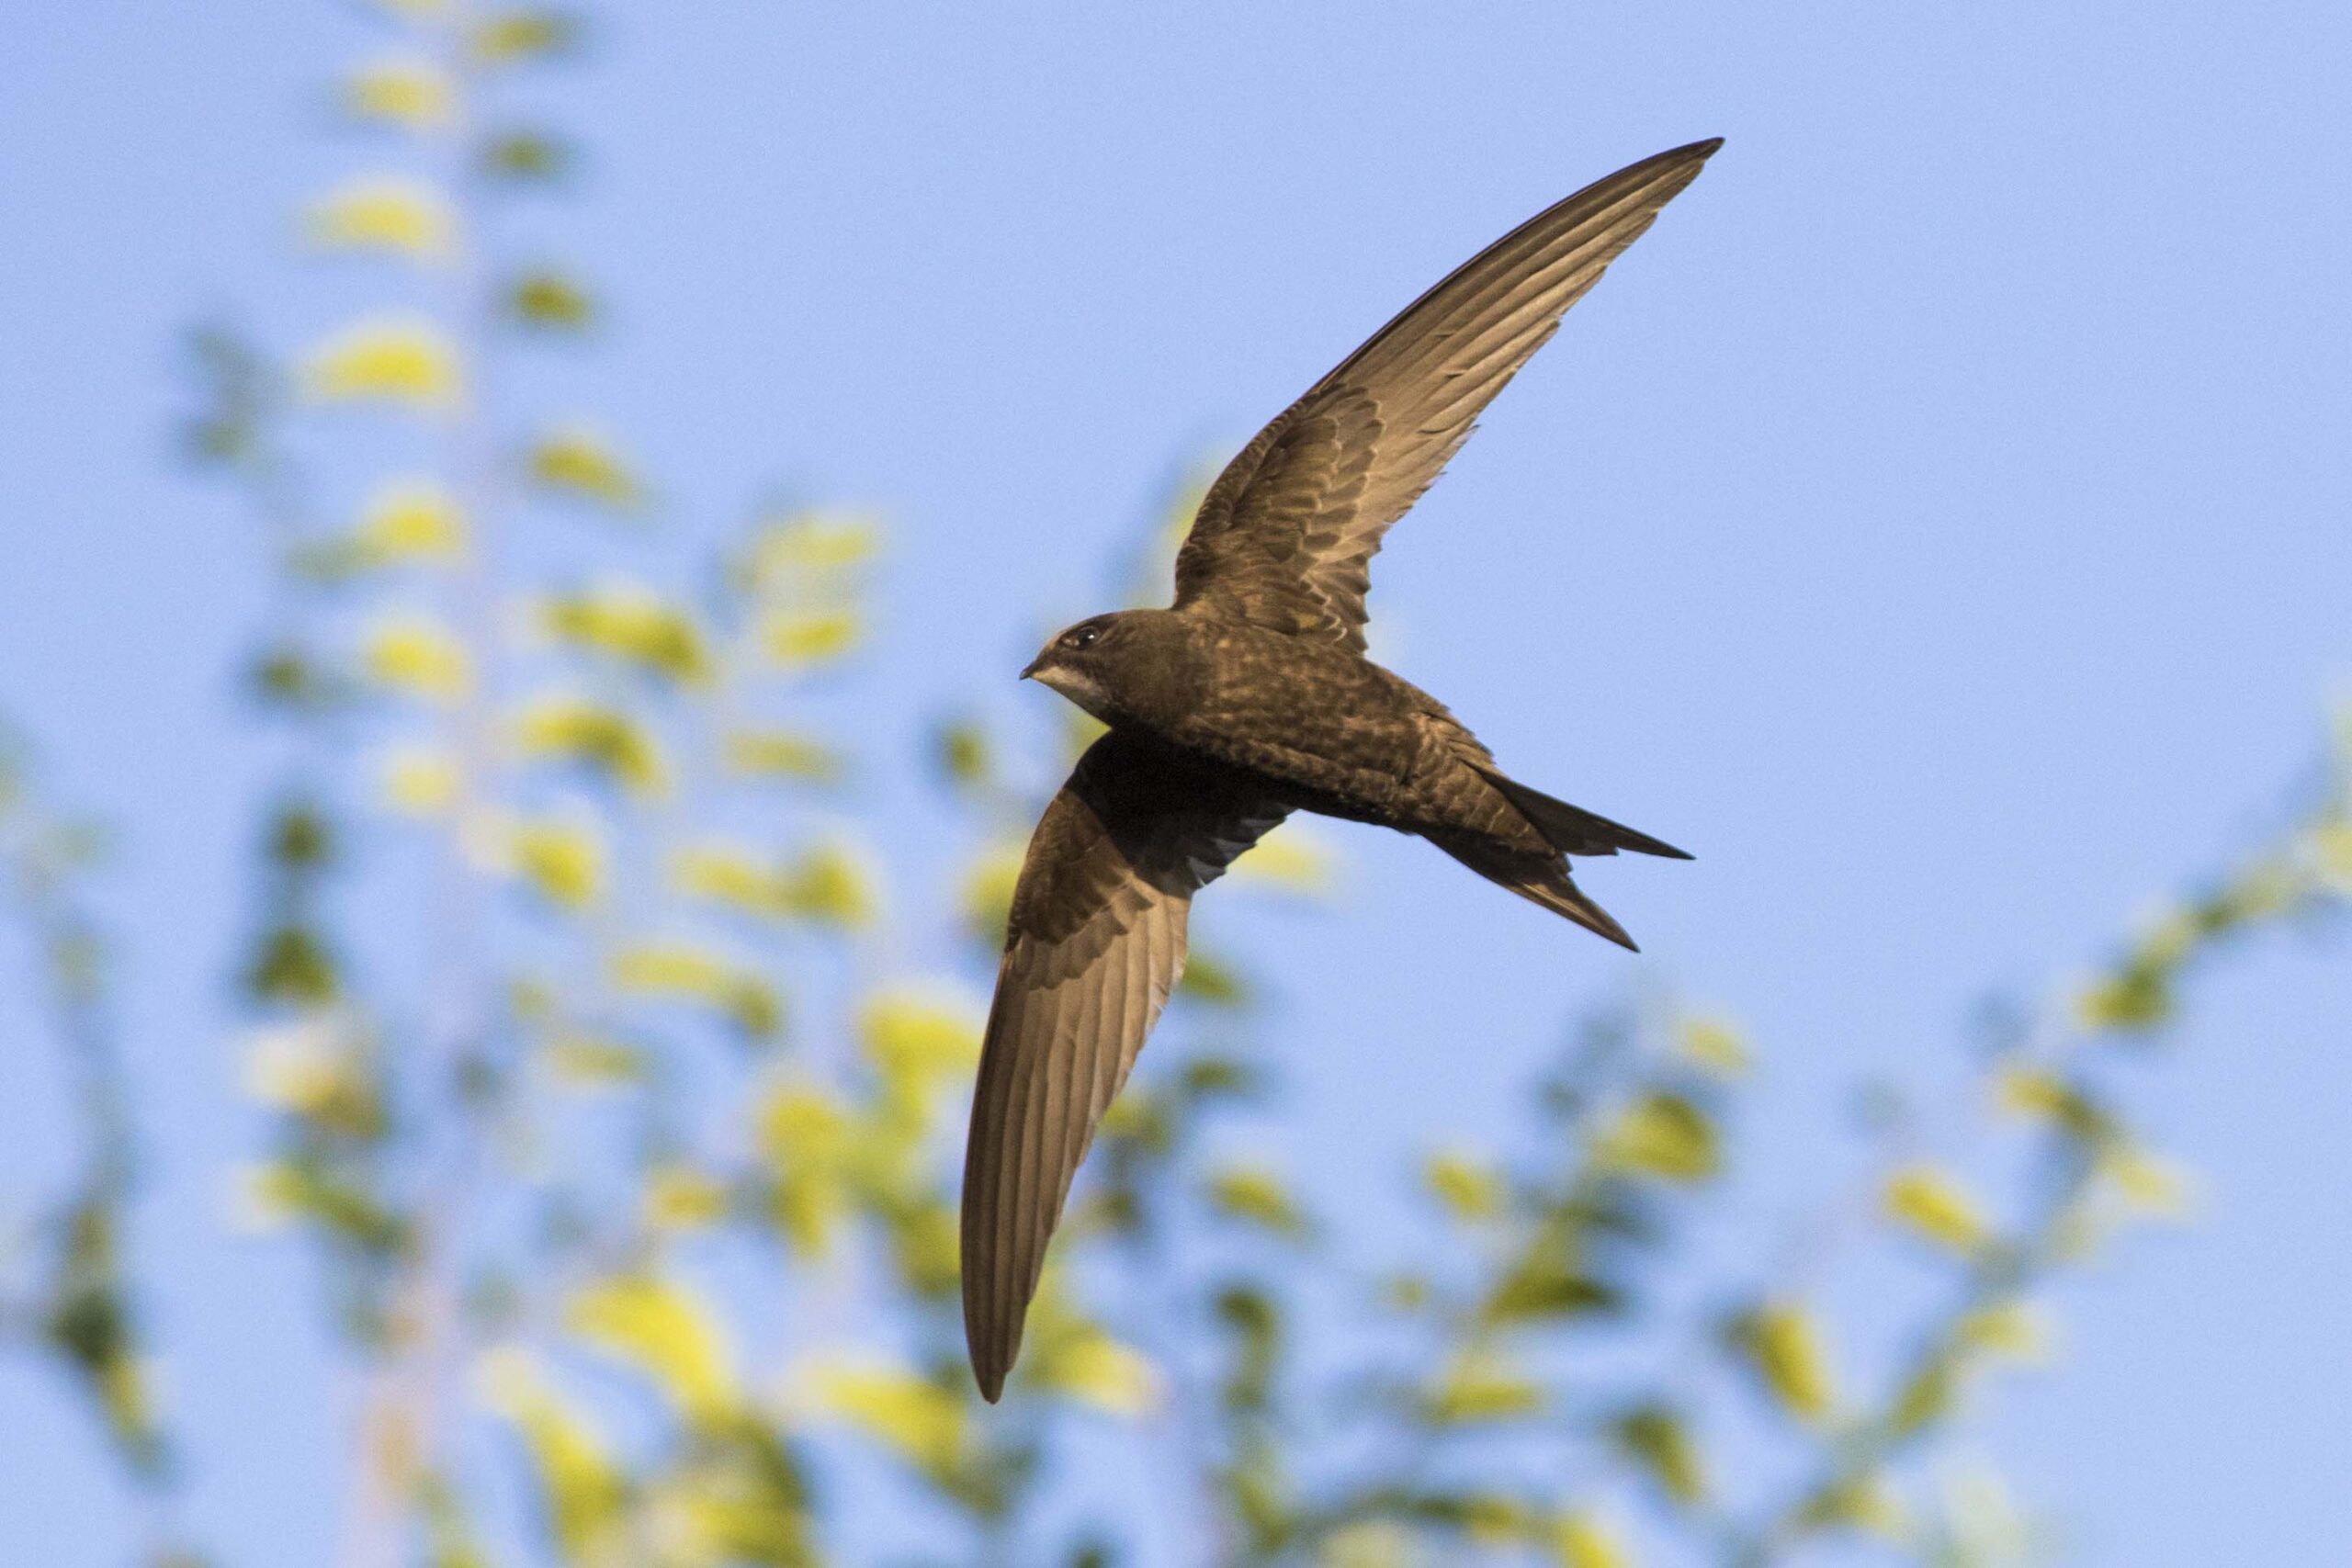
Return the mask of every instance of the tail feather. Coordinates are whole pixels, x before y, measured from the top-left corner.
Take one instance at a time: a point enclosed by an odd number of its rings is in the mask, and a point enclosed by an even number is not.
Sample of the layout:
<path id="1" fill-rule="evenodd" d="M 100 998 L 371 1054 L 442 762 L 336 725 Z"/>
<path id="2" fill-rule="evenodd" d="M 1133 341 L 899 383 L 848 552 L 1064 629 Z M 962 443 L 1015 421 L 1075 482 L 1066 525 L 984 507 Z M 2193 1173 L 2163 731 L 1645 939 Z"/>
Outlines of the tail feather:
<path id="1" fill-rule="evenodd" d="M 1622 849 L 1666 858 L 1693 859 L 1688 852 L 1598 815 L 1563 802 L 1510 778 L 1497 771 L 1483 768 L 1479 770 L 1558 852 L 1572 856 L 1613 855 Z"/>
<path id="2" fill-rule="evenodd" d="M 1630 951 L 1640 951 L 1634 942 L 1616 920 L 1575 885 L 1565 863 L 1555 857 L 1512 850 L 1487 840 L 1432 837 L 1431 841 L 1457 861 L 1505 888 L 1561 915 Z"/>

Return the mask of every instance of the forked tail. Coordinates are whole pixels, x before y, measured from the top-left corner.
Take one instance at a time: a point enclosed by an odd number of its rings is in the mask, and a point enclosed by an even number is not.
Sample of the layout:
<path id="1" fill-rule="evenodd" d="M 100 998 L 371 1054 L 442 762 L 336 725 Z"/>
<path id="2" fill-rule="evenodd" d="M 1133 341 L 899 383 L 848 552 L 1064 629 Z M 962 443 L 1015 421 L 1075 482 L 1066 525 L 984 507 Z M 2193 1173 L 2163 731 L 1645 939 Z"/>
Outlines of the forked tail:
<path id="1" fill-rule="evenodd" d="M 1616 920 L 1575 885 L 1563 860 L 1557 856 L 1511 849 L 1487 839 L 1430 835 L 1430 840 L 1457 861 L 1492 881 L 1632 951 L 1639 951 L 1635 942 Z"/>
<path id="2" fill-rule="evenodd" d="M 1690 853 L 1611 820 L 1558 800 L 1488 768 L 1478 769 L 1557 851 L 1571 856 L 1613 855 L 1621 850 L 1669 858 L 1691 860 Z"/>

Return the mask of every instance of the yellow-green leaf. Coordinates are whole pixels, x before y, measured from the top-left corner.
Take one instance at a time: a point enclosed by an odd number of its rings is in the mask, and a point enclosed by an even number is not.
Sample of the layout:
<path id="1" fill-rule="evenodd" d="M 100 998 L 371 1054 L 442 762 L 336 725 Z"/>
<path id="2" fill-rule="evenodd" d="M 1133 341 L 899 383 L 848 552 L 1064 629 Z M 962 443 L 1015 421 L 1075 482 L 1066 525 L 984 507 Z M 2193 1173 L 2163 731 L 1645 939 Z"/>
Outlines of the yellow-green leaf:
<path id="1" fill-rule="evenodd" d="M 567 1329 L 583 1341 L 639 1369 L 689 1420 L 714 1425 L 741 1405 L 741 1395 L 727 1339 L 716 1317 L 699 1297 L 678 1281 L 648 1275 L 616 1278 L 574 1293 L 564 1313 Z"/>
<path id="2" fill-rule="evenodd" d="M 856 611 L 849 609 L 820 609 L 817 610 L 779 613 L 766 617 L 759 629 L 759 645 L 767 658 L 778 665 L 792 668 L 805 667 L 839 659 L 853 649 L 861 637 L 861 620 Z"/>
<path id="3" fill-rule="evenodd" d="M 341 186 L 311 207 L 304 216 L 304 237 L 315 247 L 342 251 L 382 251 L 423 264 L 446 260 L 452 247 L 456 221 L 447 202 L 435 187 L 416 180 L 401 177 L 379 177 L 354 181 Z"/>
<path id="4" fill-rule="evenodd" d="M 1752 1052 L 1741 1033 L 1726 1021 L 1702 1017 L 1687 1017 L 1679 1021 L 1675 1032 L 1675 1046 L 1679 1055 L 1718 1077 L 1730 1078 L 1745 1076 L 1752 1065 Z"/>
<path id="5" fill-rule="evenodd" d="M 785 868 L 780 884 L 783 910 L 795 918 L 850 929 L 864 927 L 875 918 L 877 902 L 870 869 L 846 844 L 831 843 L 813 846 L 796 856 Z"/>
<path id="6" fill-rule="evenodd" d="M 1216 1212 L 1285 1237 L 1295 1238 L 1306 1235 L 1308 1224 L 1283 1179 L 1271 1169 L 1254 1166 L 1230 1165 L 1211 1172 L 1206 1182 L 1209 1205 Z"/>
<path id="7" fill-rule="evenodd" d="M 1990 1231 L 1981 1205 L 1956 1176 L 1932 1165 L 1912 1164 L 1890 1173 L 1882 1190 L 1882 1208 L 1888 1218 L 1928 1242 L 1964 1257 L 1975 1255 L 1990 1241 Z"/>
<path id="8" fill-rule="evenodd" d="M 436 703 L 451 703 L 464 696 L 471 684 L 471 666 L 466 649 L 453 632 L 441 623 L 423 616 L 404 615 L 380 622 L 368 634 L 362 656 L 369 678 L 387 688 Z"/>
<path id="9" fill-rule="evenodd" d="M 453 497 L 432 481 L 409 480 L 386 485 L 373 495 L 351 537 L 354 547 L 367 565 L 444 564 L 462 558 L 468 542 L 465 520 Z"/>
<path id="10" fill-rule="evenodd" d="M 545 489 L 610 510 L 626 513 L 641 509 L 647 501 L 645 487 L 633 469 L 605 438 L 582 425 L 549 433 L 532 446 L 526 458 L 529 477 Z"/>
<path id="11" fill-rule="evenodd" d="M 1670 1500 L 1685 1506 L 1703 1501 L 1708 1490 L 1705 1469 L 1687 1423 L 1678 1413 L 1661 1404 L 1645 1404 L 1626 1412 L 1613 1423 L 1612 1437 Z"/>
<path id="12" fill-rule="evenodd" d="M 741 559 L 739 577 L 745 589 L 764 599 L 805 597 L 810 592 L 837 590 L 842 577 L 871 560 L 878 547 L 880 527 L 869 518 L 803 513 L 761 524 Z"/>
<path id="13" fill-rule="evenodd" d="M 1007 841 L 991 846 L 974 858 L 964 877 L 958 900 L 967 930 L 991 945 L 1002 940 L 1015 886 L 1025 853 L 1022 843 Z"/>
<path id="14" fill-rule="evenodd" d="M 2031 1365 L 2044 1364 L 2051 1357 L 2053 1334 L 2046 1318 L 2027 1303 L 2007 1300 L 1968 1313 L 1958 1324 L 1954 1338 L 1967 1348 L 1985 1351 L 2013 1361 Z"/>
<path id="15" fill-rule="evenodd" d="M 1542 1412 L 1547 1402 L 1542 1388 L 1498 1351 L 1488 1350 L 1466 1352 L 1454 1358 L 1427 1402 L 1428 1418 L 1440 1425 L 1463 1425 L 1519 1419 Z"/>
<path id="16" fill-rule="evenodd" d="M 832 1361 L 814 1368 L 808 1381 L 819 1408 L 857 1427 L 919 1469 L 934 1475 L 954 1474 L 965 1452 L 967 1408 L 963 1397 L 905 1368 Z"/>
<path id="17" fill-rule="evenodd" d="M 422 319 L 386 317 L 361 321 L 331 338 L 305 360 L 300 379 L 305 395 L 318 401 L 379 401 L 429 411 L 444 411 L 462 400 L 461 363 L 454 346 L 435 324 Z"/>
<path id="18" fill-rule="evenodd" d="M 540 1055 L 547 1070 L 559 1082 L 576 1089 L 610 1089 L 642 1082 L 650 1076 L 650 1066 L 643 1051 L 626 1042 L 579 1032 L 565 1032 L 547 1041 Z"/>
<path id="19" fill-rule="evenodd" d="M 1736 1322 L 1732 1336 L 1770 1394 L 1785 1413 L 1804 1425 L 1817 1424 L 1829 1416 L 1838 1402 L 1834 1378 L 1818 1322 L 1807 1309 L 1792 1302 L 1765 1303 Z"/>
<path id="20" fill-rule="evenodd" d="M 410 746 L 397 749 L 385 758 L 380 768 L 380 792 L 385 804 L 397 812 L 416 817 L 433 817 L 447 811 L 457 801 L 463 776 L 453 754 L 444 748 Z"/>
<path id="21" fill-rule="evenodd" d="M 846 767 L 839 750 L 812 738 L 780 730 L 737 730 L 727 735 L 723 749 L 728 766 L 741 773 L 815 783 L 831 783 L 842 778 Z"/>
<path id="22" fill-rule="evenodd" d="M 877 995 L 865 1007 L 859 1021 L 859 1037 L 865 1053 L 887 1085 L 919 1103 L 927 1103 L 933 1089 L 970 1070 L 978 1058 L 980 1022 L 967 1008 L 918 992 L 892 991 Z"/>
<path id="23" fill-rule="evenodd" d="M 1028 1369 L 1029 1381 L 1036 1386 L 1111 1415 L 1133 1417 L 1147 1414 L 1159 1404 L 1159 1377 L 1150 1361 L 1143 1354 L 1096 1331 L 1051 1336 L 1047 1344 L 1040 1346 Z"/>
<path id="24" fill-rule="evenodd" d="M 1604 1170 L 1651 1175 L 1677 1182 L 1694 1183 L 1713 1178 L 1720 1167 L 1718 1141 L 1712 1121 L 1693 1103 L 1680 1095 L 1660 1091 L 1645 1095 L 1625 1108 L 1596 1140 L 1594 1160 Z"/>
<path id="25" fill-rule="evenodd" d="M 690 612 L 638 585 L 616 584 L 580 593 L 551 598 L 539 607 L 539 623 L 549 635 L 569 645 L 682 683 L 698 683 L 707 679 L 712 669 L 701 628 Z"/>
<path id="26" fill-rule="evenodd" d="M 715 840 L 681 848 L 670 856 L 666 875 L 672 888 L 683 897 L 716 904 L 754 916 L 772 917 L 781 913 L 782 897 L 778 877 L 752 850 Z"/>
<path id="27" fill-rule="evenodd" d="M 541 131 L 524 130 L 504 132 L 486 140 L 477 160 L 481 172 L 493 178 L 519 183 L 545 183 L 560 179 L 571 171 L 574 160 L 571 148 L 557 139 Z"/>
<path id="28" fill-rule="evenodd" d="M 605 878 L 605 850 L 600 835 L 587 823 L 553 818 L 514 822 L 506 833 L 505 860 L 512 872 L 548 903 L 563 909 L 579 910 L 602 900 Z"/>
<path id="29" fill-rule="evenodd" d="M 594 324 L 595 306 L 585 289 L 566 274 L 543 268 L 524 273 L 510 282 L 505 294 L 506 310 L 514 320 L 529 327 L 560 333 L 580 333 Z"/>
<path id="30" fill-rule="evenodd" d="M 811 1085 L 784 1084 L 768 1092 L 754 1113 L 753 1122 L 758 1146 L 775 1175 L 773 1196 L 774 1218 L 786 1237 L 797 1250 L 822 1258 L 850 1205 L 845 1172 L 852 1147 L 852 1117 L 824 1091 Z"/>
<path id="31" fill-rule="evenodd" d="M 1423 1174 L 1426 1186 L 1453 1217 L 1468 1224 L 1494 1219 L 1502 1213 L 1508 1191 L 1503 1177 L 1488 1158 L 1459 1151 L 1433 1153 L 1426 1161 Z"/>
<path id="32" fill-rule="evenodd" d="M 1559 1568 L 1637 1568 L 1637 1560 L 1617 1529 L 1590 1510 L 1581 1510 L 1560 1517 L 1552 1526 L 1545 1543 L 1552 1561 Z"/>
<path id="33" fill-rule="evenodd" d="M 759 975 L 707 949 L 685 943 L 647 942 L 616 953 L 610 967 L 615 985 L 626 992 L 698 1002 L 724 1013 L 744 1034 L 754 1039 L 770 1038 L 782 1029 L 783 1002 Z"/>
<path id="34" fill-rule="evenodd" d="M 657 1167 L 646 1174 L 641 1198 L 641 1209 L 649 1227 L 662 1231 L 684 1231 L 704 1228 L 724 1219 L 729 1203 L 726 1186 L 688 1164 L 675 1163 Z"/>
<path id="35" fill-rule="evenodd" d="M 305 1021 L 260 1032 L 249 1041 L 245 1065 L 246 1092 L 264 1104 L 346 1134 L 367 1137 L 383 1125 L 381 1101 L 367 1055 L 365 1039 L 333 1014 L 316 1014 Z"/>
<path id="36" fill-rule="evenodd" d="M 618 1549 L 628 1488 L 626 1478 L 587 1414 L 557 1395 L 537 1361 L 525 1351 L 511 1348 L 492 1352 L 481 1362 L 476 1378 L 485 1404 L 516 1428 L 528 1454 L 549 1530 L 570 1562 L 605 1562 Z"/>
<path id="37" fill-rule="evenodd" d="M 2105 1142 L 2110 1132 L 2110 1119 L 2085 1091 L 2052 1072 L 2033 1066 L 2009 1065 L 1996 1074 L 1994 1084 L 1994 1103 L 2000 1112 L 2024 1120 L 2046 1122 L 2070 1137 L 2095 1145 Z"/>
<path id="38" fill-rule="evenodd" d="M 533 702 L 515 717 L 515 743 L 526 759 L 582 764 L 604 773 L 630 794 L 655 797 L 667 792 L 668 771 L 656 740 L 646 727 L 621 710 L 582 699 L 552 695 Z"/>
<path id="39" fill-rule="evenodd" d="M 560 53 L 574 46 L 578 34 L 578 20 L 567 13 L 541 7 L 523 7 L 489 17 L 475 26 L 471 36 L 472 52 L 477 62 L 490 66 L 503 66 Z"/>
<path id="40" fill-rule="evenodd" d="M 2143 1215 L 2178 1222 L 2192 1218 L 2199 1205 L 2199 1192 L 2195 1176 L 2187 1167 L 2147 1150 L 2119 1141 L 2115 1145 L 2102 1151 L 2098 1163 L 2098 1174 L 2129 1208 Z"/>
<path id="41" fill-rule="evenodd" d="M 1910 1531 L 1910 1512 L 1884 1476 L 1874 1473 L 1839 1482 L 1818 1492 L 1799 1513 L 1801 1520 L 1811 1527 L 1834 1526 L 1856 1529 L 1891 1544 L 1903 1544 Z"/>
<path id="42" fill-rule="evenodd" d="M 344 109 L 355 118 L 378 121 L 415 131 L 437 130 L 451 122 L 457 96 L 447 74 L 424 60 L 410 57 L 385 57 L 363 66 L 346 80 L 342 96 Z"/>
<path id="43" fill-rule="evenodd" d="M 2327 821 L 2311 829 L 2310 847 L 2322 878 L 2340 895 L 2352 896 L 2352 821 Z"/>

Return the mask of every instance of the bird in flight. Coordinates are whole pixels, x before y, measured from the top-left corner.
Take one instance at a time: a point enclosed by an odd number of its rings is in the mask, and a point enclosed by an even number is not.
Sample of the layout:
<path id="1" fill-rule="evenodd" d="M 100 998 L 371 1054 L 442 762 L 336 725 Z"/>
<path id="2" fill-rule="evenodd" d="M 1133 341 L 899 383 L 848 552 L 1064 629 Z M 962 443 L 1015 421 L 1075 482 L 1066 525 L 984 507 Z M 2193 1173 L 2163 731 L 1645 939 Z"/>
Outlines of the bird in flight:
<path id="1" fill-rule="evenodd" d="M 1571 881 L 1567 858 L 1630 852 L 1688 859 L 1683 851 L 1513 781 L 1442 704 L 1364 657 L 1368 565 L 1388 528 L 1436 479 L 1487 405 L 1722 143 L 1711 139 L 1652 156 L 1586 187 L 1512 231 L 1432 288 L 1257 434 L 1208 490 L 1176 561 L 1173 606 L 1095 615 L 1057 635 L 1024 671 L 1108 725 L 1041 817 L 1019 875 L 984 1043 L 967 1144 L 961 1223 L 962 1295 L 968 1349 L 980 1391 L 993 1403 L 1014 1360 L 1048 1239 L 1099 1121 L 1125 1081 L 1183 966 L 1191 897 L 1292 810 L 1313 811 L 1417 834 L 1493 882 L 1630 949 L 1625 931 Z"/>

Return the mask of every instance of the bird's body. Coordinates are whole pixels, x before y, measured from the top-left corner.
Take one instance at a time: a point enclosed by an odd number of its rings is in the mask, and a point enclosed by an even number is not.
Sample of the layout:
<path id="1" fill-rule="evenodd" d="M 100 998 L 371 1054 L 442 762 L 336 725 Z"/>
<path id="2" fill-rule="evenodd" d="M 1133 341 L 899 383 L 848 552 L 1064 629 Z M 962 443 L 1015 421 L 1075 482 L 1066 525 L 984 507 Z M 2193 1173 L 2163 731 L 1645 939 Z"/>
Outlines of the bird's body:
<path id="1" fill-rule="evenodd" d="M 1191 609 L 1131 611 L 1093 620 L 1098 637 L 1084 668 L 1067 662 L 1037 674 L 1107 723 L 1204 763 L 1223 765 L 1238 787 L 1269 803 L 1417 834 L 1449 848 L 1553 861 L 1563 853 L 1608 854 L 1627 847 L 1671 854 L 1678 852 L 1599 818 L 1570 843 L 1556 843 L 1523 804 L 1534 793 L 1500 777 L 1491 754 L 1437 698 L 1339 643 L 1310 641 Z"/>
<path id="2" fill-rule="evenodd" d="M 1366 658 L 1363 632 L 1369 561 L 1384 536 L 1466 438 L 1477 413 L 1720 143 L 1705 141 L 1645 160 L 1539 214 L 1439 284 L 1286 410 L 1231 462 L 1204 500 L 1179 560 L 1174 605 L 1095 616 L 1061 633 L 1026 671 L 1108 725 L 1040 820 L 1016 888 L 981 1064 L 967 1157 L 962 1241 L 967 1333 L 983 1393 L 993 1401 L 1012 1361 L 1048 1238 L 1079 1162 L 1182 971 L 1190 897 L 1287 814 L 1301 809 L 1417 834 L 1497 884 L 1631 949 L 1632 940 L 1571 881 L 1566 857 L 1683 852 L 1510 780 L 1473 734 L 1435 698 Z"/>
<path id="3" fill-rule="evenodd" d="M 1134 729 L 1174 748 L 1244 771 L 1295 807 L 1395 827 L 1411 816 L 1417 787 L 1428 772 L 1423 754 L 1432 738 L 1425 716 L 1443 710 L 1414 686 L 1350 650 L 1189 610 L 1141 610 L 1097 619 L 1102 637 L 1089 668 L 1074 681 L 1069 665 L 1038 675 L 1114 728 Z"/>

